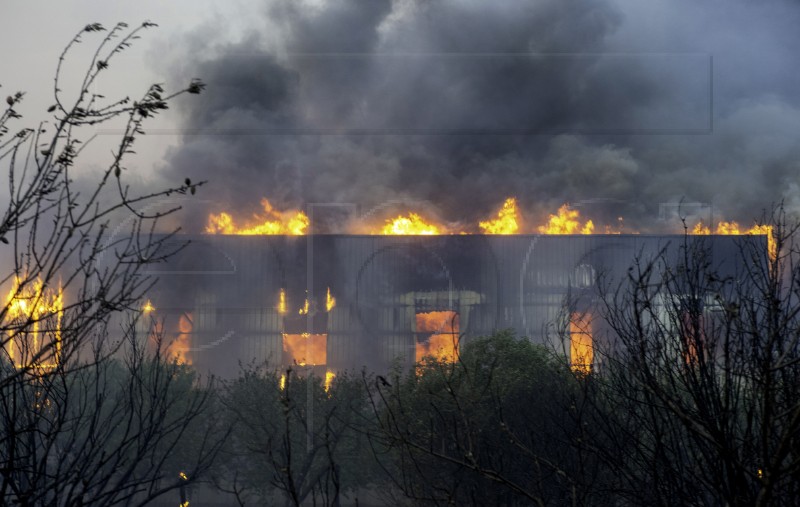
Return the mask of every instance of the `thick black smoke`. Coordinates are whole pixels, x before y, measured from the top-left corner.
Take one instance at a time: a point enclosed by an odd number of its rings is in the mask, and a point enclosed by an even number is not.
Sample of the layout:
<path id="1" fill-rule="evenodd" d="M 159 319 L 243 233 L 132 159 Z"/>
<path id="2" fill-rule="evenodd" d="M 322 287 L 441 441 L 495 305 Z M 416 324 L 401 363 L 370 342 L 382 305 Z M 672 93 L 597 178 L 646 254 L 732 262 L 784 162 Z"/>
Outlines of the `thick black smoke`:
<path id="1" fill-rule="evenodd" d="M 187 101 L 182 122 L 187 133 L 180 146 L 169 154 L 167 172 L 213 182 L 206 212 L 232 208 L 244 214 L 255 211 L 264 196 L 280 207 L 299 207 L 312 203 L 356 203 L 364 213 L 387 202 L 429 201 L 443 220 L 472 223 L 489 215 L 508 196 L 515 195 L 533 223 L 565 201 L 586 207 L 586 214 L 608 224 L 621 214 L 632 227 L 647 229 L 677 201 L 712 203 L 715 217 L 747 222 L 779 199 L 798 207 L 800 109 L 797 64 L 799 6 L 788 2 L 711 1 L 698 5 L 688 1 L 658 2 L 557 0 L 488 2 L 477 0 L 387 0 L 314 2 L 269 0 L 251 14 L 263 19 L 263 32 L 247 35 L 240 44 L 216 44 L 213 31 L 194 34 L 201 47 L 177 48 L 180 67 L 201 78 L 209 84 L 201 100 Z M 189 229 L 200 229 L 205 216 L 201 212 Z"/>

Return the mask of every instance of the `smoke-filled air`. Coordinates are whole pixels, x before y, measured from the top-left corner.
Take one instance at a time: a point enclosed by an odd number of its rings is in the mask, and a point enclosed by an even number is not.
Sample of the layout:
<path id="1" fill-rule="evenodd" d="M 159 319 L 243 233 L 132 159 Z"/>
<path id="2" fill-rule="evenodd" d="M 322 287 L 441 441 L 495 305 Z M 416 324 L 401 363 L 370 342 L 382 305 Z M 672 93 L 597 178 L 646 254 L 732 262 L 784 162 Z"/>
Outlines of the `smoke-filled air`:
<path id="1" fill-rule="evenodd" d="M 748 2 L 659 2 L 645 7 L 630 1 L 510 1 L 499 4 L 477 1 L 439 1 L 301 2 L 273 0 L 252 9 L 261 27 L 242 33 L 237 42 L 211 24 L 195 30 L 191 44 L 164 50 L 175 81 L 199 74 L 209 84 L 201 100 L 180 104 L 182 141 L 166 157 L 163 174 L 211 181 L 213 196 L 182 225 L 197 233 L 214 226 L 209 215 L 223 213 L 244 224 L 263 212 L 264 199 L 276 210 L 299 210 L 322 203 L 352 204 L 356 210 L 346 223 L 310 224 L 314 232 L 369 232 L 383 227 L 388 219 L 414 213 L 453 232 L 482 232 L 478 224 L 494 216 L 509 196 L 516 197 L 524 232 L 537 232 L 564 203 L 594 222 L 594 232 L 678 232 L 682 215 L 692 229 L 698 222 L 737 221 L 750 227 L 772 204 L 783 201 L 790 210 L 800 206 L 796 179 L 799 149 L 794 139 L 800 123 L 796 67 L 798 10 L 785 1 L 756 6 Z"/>

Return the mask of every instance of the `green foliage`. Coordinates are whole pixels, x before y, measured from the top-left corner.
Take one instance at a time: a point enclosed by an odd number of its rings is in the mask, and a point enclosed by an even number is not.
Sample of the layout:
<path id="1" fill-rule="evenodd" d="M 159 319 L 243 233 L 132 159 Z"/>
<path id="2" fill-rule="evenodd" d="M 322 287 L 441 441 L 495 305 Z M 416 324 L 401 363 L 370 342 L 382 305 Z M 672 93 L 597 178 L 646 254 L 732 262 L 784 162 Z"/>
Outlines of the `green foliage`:
<path id="1" fill-rule="evenodd" d="M 309 497 L 327 506 L 356 488 L 370 484 L 369 448 L 360 430 L 368 423 L 369 413 L 364 389 L 360 380 L 347 374 L 338 374 L 326 392 L 323 379 L 300 367 L 282 372 L 253 367 L 243 369 L 239 378 L 226 385 L 223 398 L 229 423 L 234 429 L 232 440 L 225 453 L 216 479 L 221 488 L 236 495 L 242 503 L 248 498 L 255 498 L 257 504 L 281 499 L 297 506 Z"/>
<path id="2" fill-rule="evenodd" d="M 399 487 L 409 497 L 432 502 L 447 502 L 483 505 L 524 505 L 533 502 L 567 502 L 576 484 L 569 479 L 576 462 L 568 444 L 580 431 L 571 416 L 571 407 L 580 383 L 563 364 L 544 347 L 519 338 L 507 331 L 469 341 L 463 347 L 458 361 L 454 364 L 428 358 L 406 376 L 395 376 L 393 385 L 375 384 L 382 403 L 378 408 L 381 429 L 382 445 L 393 450 L 390 455 L 395 461 L 386 465 Z"/>

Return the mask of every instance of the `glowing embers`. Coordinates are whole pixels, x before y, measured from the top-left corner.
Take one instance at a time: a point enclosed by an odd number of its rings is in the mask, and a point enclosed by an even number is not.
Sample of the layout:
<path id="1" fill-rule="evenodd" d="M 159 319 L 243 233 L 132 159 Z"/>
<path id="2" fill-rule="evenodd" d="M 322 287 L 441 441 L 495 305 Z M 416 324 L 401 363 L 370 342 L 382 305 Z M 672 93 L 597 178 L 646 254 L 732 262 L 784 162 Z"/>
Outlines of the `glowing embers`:
<path id="1" fill-rule="evenodd" d="M 503 206 L 498 213 L 496 218 L 491 220 L 479 222 L 479 227 L 484 234 L 492 234 L 509 235 L 519 233 L 519 214 L 517 208 L 517 203 L 515 198 L 511 197 L 504 202 Z"/>
<path id="2" fill-rule="evenodd" d="M 401 215 L 392 219 L 388 219 L 385 224 L 380 230 L 379 234 L 386 235 L 437 235 L 442 234 L 443 228 L 434 224 L 415 213 L 411 212 L 406 216 Z"/>
<path id="3" fill-rule="evenodd" d="M 210 214 L 205 232 L 209 234 L 254 235 L 304 235 L 309 225 L 309 219 L 302 211 L 296 210 L 279 211 L 273 208 L 268 199 L 261 199 L 263 211 L 254 215 L 245 225 L 238 225 L 229 213 Z"/>
<path id="4" fill-rule="evenodd" d="M 746 230 L 741 230 L 739 224 L 734 221 L 728 222 L 722 221 L 717 224 L 714 234 L 721 235 L 766 235 L 768 244 L 768 253 L 771 259 L 777 258 L 777 245 L 773 233 L 773 227 L 769 225 L 761 225 L 757 224 Z M 711 235 L 711 229 L 700 220 L 691 230 L 691 235 Z"/>
<path id="5" fill-rule="evenodd" d="M 415 361 L 419 362 L 426 357 L 433 357 L 444 362 L 455 362 L 458 354 L 459 330 L 459 317 L 457 312 L 451 311 L 433 311 L 416 314 L 416 330 Z"/>
<path id="6" fill-rule="evenodd" d="M 578 373 L 587 374 L 591 372 L 593 360 L 593 351 L 592 318 L 588 313 L 582 312 L 572 312 L 570 316 L 569 326 L 570 348 L 570 362 L 572 370 Z"/>
<path id="7" fill-rule="evenodd" d="M 594 231 L 594 225 L 591 219 L 581 224 L 579 211 L 570 208 L 568 204 L 564 204 L 558 209 L 557 214 L 549 216 L 548 222 L 544 225 L 538 227 L 538 231 L 543 234 L 554 235 L 585 234 L 592 234 Z"/>
<path id="8" fill-rule="evenodd" d="M 5 316 L 1 325 L 6 334 L 4 348 L 9 360 L 18 368 L 54 368 L 59 364 L 61 357 L 61 328 L 64 304 L 62 288 L 53 289 L 46 287 L 40 279 L 25 282 L 17 276 L 6 298 Z"/>
<path id="9" fill-rule="evenodd" d="M 294 334 L 283 333 L 283 349 L 288 363 L 294 363 L 301 366 L 312 365 L 323 365 L 327 363 L 327 334 L 312 334 L 308 333 Z"/>

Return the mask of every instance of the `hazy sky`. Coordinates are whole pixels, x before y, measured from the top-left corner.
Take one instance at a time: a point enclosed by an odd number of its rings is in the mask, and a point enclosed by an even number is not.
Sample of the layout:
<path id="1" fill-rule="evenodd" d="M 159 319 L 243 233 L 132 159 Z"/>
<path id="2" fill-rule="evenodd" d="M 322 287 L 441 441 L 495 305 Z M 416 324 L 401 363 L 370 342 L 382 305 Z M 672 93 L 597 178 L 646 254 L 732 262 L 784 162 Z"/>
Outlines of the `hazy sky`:
<path id="1" fill-rule="evenodd" d="M 212 187 L 193 225 L 198 227 L 206 211 L 233 208 L 249 214 L 264 196 L 285 207 L 318 202 L 354 203 L 366 211 L 387 202 L 421 202 L 446 221 L 471 221 L 493 211 L 508 195 L 516 195 L 528 215 L 539 216 L 563 203 L 604 202 L 590 211 L 609 219 L 621 214 L 633 224 L 650 224 L 665 205 L 683 200 L 713 204 L 715 217 L 749 221 L 774 202 L 784 198 L 791 209 L 800 210 L 800 75 L 798 71 L 800 4 L 792 1 L 578 0 L 501 1 L 465 0 L 236 1 L 102 2 L 87 1 L 3 2 L 0 13 L 0 93 L 27 89 L 26 119 L 38 118 L 50 102 L 53 71 L 60 48 L 85 23 L 152 20 L 160 25 L 112 68 L 114 78 L 103 83 L 105 95 L 140 93 L 150 81 L 181 85 L 195 76 L 210 84 L 205 95 L 185 101 L 153 127 L 130 176 L 152 184 L 188 177 L 211 180 Z"/>

